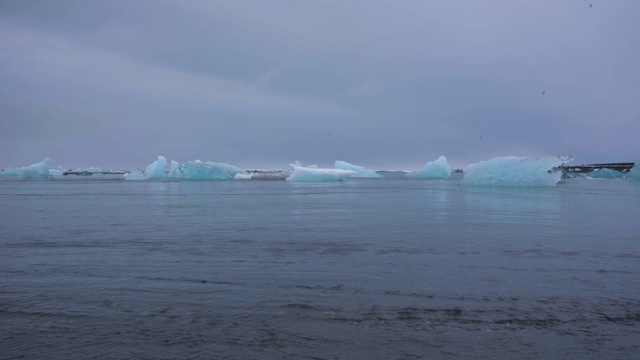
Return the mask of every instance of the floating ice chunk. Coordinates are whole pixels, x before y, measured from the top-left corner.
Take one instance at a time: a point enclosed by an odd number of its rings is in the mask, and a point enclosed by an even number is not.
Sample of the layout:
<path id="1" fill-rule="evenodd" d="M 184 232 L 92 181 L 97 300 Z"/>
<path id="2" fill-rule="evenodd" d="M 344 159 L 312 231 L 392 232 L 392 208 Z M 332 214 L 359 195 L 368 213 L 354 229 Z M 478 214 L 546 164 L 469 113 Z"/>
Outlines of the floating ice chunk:
<path id="1" fill-rule="evenodd" d="M 622 172 L 615 170 L 607 168 L 601 168 L 603 169 L 598 169 L 590 172 L 586 174 L 587 177 L 594 178 L 602 179 L 605 178 L 620 178 L 624 176 Z"/>
<path id="2" fill-rule="evenodd" d="M 67 170 L 61 165 L 54 169 L 51 169 L 50 167 L 49 171 L 50 175 L 55 176 L 63 176 Z"/>
<path id="3" fill-rule="evenodd" d="M 422 170 L 412 171 L 404 175 L 409 178 L 449 178 L 451 173 L 451 169 L 449 165 L 445 156 L 440 156 L 437 160 L 426 163 Z"/>
<path id="4" fill-rule="evenodd" d="M 348 163 L 348 162 L 337 160 L 334 166 L 337 169 L 354 171 L 358 174 L 353 177 L 375 178 L 383 177 L 378 174 L 373 170 L 364 168 L 364 167 Z"/>
<path id="5" fill-rule="evenodd" d="M 64 174 L 64 170 L 56 169 L 49 169 L 49 172 L 51 176 L 63 176 Z"/>
<path id="6" fill-rule="evenodd" d="M 176 161 L 175 160 L 171 160 L 171 163 L 169 175 L 170 178 L 182 178 L 182 176 L 181 172 L 179 168 L 180 164 Z"/>
<path id="7" fill-rule="evenodd" d="M 145 177 L 148 179 L 161 179 L 166 177 L 165 168 L 167 164 L 167 159 L 163 156 L 158 156 L 157 160 L 152 163 L 148 165 L 144 171 Z"/>
<path id="8" fill-rule="evenodd" d="M 14 168 L 6 168 L 8 169 L 4 169 L 0 172 L 0 176 L 10 177 L 14 177 L 21 176 L 21 172 L 18 169 Z"/>
<path id="9" fill-rule="evenodd" d="M 187 179 L 205 179 L 216 180 L 233 179 L 238 174 L 247 174 L 246 171 L 232 165 L 222 163 L 208 162 L 203 162 L 199 160 L 191 161 L 179 165 L 179 169 L 183 177 Z"/>
<path id="10" fill-rule="evenodd" d="M 640 179 L 640 161 L 637 161 L 632 168 L 627 174 L 627 177 Z"/>
<path id="11" fill-rule="evenodd" d="M 252 178 L 252 174 L 247 174 L 239 173 L 234 176 L 234 179 L 239 180 L 251 180 Z"/>
<path id="12" fill-rule="evenodd" d="M 134 170 L 129 173 L 124 174 L 123 177 L 126 180 L 146 180 L 145 174 L 140 170 Z"/>
<path id="13" fill-rule="evenodd" d="M 350 170 L 323 168 L 315 168 L 303 167 L 292 164 L 290 165 L 294 168 L 294 172 L 285 180 L 290 181 L 316 182 L 318 181 L 339 181 L 358 174 L 356 171 Z"/>
<path id="14" fill-rule="evenodd" d="M 509 156 L 511 157 L 501 157 L 472 164 L 467 167 L 464 172 L 464 176 L 461 185 L 486 186 L 521 187 L 539 187 L 554 186 L 561 180 L 562 172 L 557 168 L 573 159 L 567 156 L 551 156 L 535 158 Z"/>
<path id="15" fill-rule="evenodd" d="M 270 170 L 254 170 L 250 171 L 251 179 L 254 180 L 284 180 L 291 175 L 292 171 L 280 169 L 272 169 Z"/>
<path id="16" fill-rule="evenodd" d="M 42 162 L 30 165 L 26 167 L 16 168 L 8 168 L 1 172 L 1 176 L 16 176 L 21 177 L 27 179 L 47 179 L 51 177 L 50 170 L 50 158 L 45 158 Z"/>

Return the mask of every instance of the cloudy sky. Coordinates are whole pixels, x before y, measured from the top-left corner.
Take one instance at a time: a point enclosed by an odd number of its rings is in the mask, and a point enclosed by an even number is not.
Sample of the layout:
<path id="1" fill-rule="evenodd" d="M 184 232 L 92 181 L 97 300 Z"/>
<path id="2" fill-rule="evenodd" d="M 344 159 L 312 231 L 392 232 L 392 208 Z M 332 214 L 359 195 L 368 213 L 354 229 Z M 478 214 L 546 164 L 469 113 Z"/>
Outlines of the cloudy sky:
<path id="1" fill-rule="evenodd" d="M 338 159 L 377 169 L 416 169 L 444 154 L 455 168 L 499 156 L 574 155 L 576 163 L 636 161 L 640 158 L 640 0 L 565 0 L 329 1 L 93 0 L 0 0 L 0 167 L 25 166 L 51 156 L 54 166 L 135 168 L 147 166 L 158 154 L 180 161 L 200 159 L 228 163 L 247 168 L 285 167 L 295 160 L 329 167 Z"/>

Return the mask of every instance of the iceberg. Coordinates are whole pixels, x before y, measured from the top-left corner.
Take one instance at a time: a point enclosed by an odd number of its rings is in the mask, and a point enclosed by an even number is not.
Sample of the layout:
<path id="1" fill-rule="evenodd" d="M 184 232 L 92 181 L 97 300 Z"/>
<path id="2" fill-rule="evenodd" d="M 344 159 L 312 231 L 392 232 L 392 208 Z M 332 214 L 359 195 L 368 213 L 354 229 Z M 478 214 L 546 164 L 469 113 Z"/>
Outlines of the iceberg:
<path id="1" fill-rule="evenodd" d="M 10 168 L 6 169 L 0 173 L 3 176 L 14 176 L 21 177 L 25 179 L 46 179 L 51 178 L 50 169 L 50 158 L 45 158 L 42 162 L 30 165 L 26 167 L 16 168 Z"/>
<path id="2" fill-rule="evenodd" d="M 179 167 L 180 165 L 177 161 L 173 160 L 171 160 L 170 170 L 169 175 L 170 178 L 182 178 L 182 174 Z"/>
<path id="3" fill-rule="evenodd" d="M 247 174 L 247 172 L 235 166 L 223 163 L 207 162 L 203 162 L 199 160 L 191 161 L 179 165 L 179 170 L 183 178 L 188 179 L 198 179 L 217 180 L 234 179 L 237 174 Z"/>
<path id="4" fill-rule="evenodd" d="M 530 157 L 521 157 L 512 156 L 508 157 L 500 157 L 472 164 L 465 169 L 461 185 L 482 186 L 525 187 L 542 187 L 555 186 L 561 179 L 563 173 L 557 168 L 573 159 L 568 156 L 551 156 L 534 158 Z"/>
<path id="5" fill-rule="evenodd" d="M 598 169 L 590 172 L 586 174 L 587 177 L 600 179 L 609 178 L 620 178 L 624 176 L 622 172 L 615 170 L 607 168 L 601 168 L 603 169 Z"/>
<path id="6" fill-rule="evenodd" d="M 90 167 L 84 170 L 84 171 L 92 173 L 101 173 L 104 171 L 101 168 L 97 167 Z"/>
<path id="7" fill-rule="evenodd" d="M 124 174 L 123 177 L 126 180 L 146 180 L 145 174 L 140 170 L 134 170 L 129 173 Z"/>
<path id="8" fill-rule="evenodd" d="M 631 178 L 635 178 L 640 179 L 640 161 L 637 161 L 632 168 L 627 174 L 626 176 Z"/>
<path id="9" fill-rule="evenodd" d="M 323 168 L 314 168 L 298 166 L 294 164 L 290 164 L 294 169 L 293 173 L 285 179 L 288 181 L 305 182 L 332 181 L 339 181 L 358 174 L 356 171 L 350 170 Z"/>
<path id="10" fill-rule="evenodd" d="M 63 176 L 65 171 L 65 170 L 58 168 L 56 169 L 49 169 L 49 172 L 51 176 Z"/>
<path id="11" fill-rule="evenodd" d="M 164 156 L 158 156 L 157 160 L 147 166 L 144 171 L 136 170 L 122 176 L 126 180 L 136 180 L 159 179 L 171 178 L 174 179 L 206 179 L 211 180 L 228 179 L 232 179 L 238 174 L 247 174 L 246 171 L 234 166 L 222 163 L 204 162 L 198 160 L 181 163 L 171 159 L 170 168 L 168 174 L 166 173 L 167 161 Z"/>
<path id="12" fill-rule="evenodd" d="M 451 173 L 451 169 L 449 165 L 445 156 L 440 156 L 437 160 L 426 163 L 422 170 L 412 171 L 405 174 L 405 177 L 410 178 L 418 179 L 419 178 L 449 178 Z"/>
<path id="13" fill-rule="evenodd" d="M 354 177 L 373 178 L 378 178 L 383 177 L 378 174 L 373 170 L 364 168 L 364 167 L 348 163 L 348 162 L 337 160 L 334 165 L 335 169 L 348 170 L 354 171 L 358 174 L 352 176 Z"/>
<path id="14" fill-rule="evenodd" d="M 166 177 L 165 168 L 167 164 L 167 159 L 163 156 L 158 156 L 157 160 L 152 163 L 148 165 L 144 171 L 145 177 L 148 179 L 162 179 Z"/>
<path id="15" fill-rule="evenodd" d="M 252 174 L 247 174 L 239 173 L 234 176 L 235 181 L 236 180 L 251 180 L 252 178 Z"/>

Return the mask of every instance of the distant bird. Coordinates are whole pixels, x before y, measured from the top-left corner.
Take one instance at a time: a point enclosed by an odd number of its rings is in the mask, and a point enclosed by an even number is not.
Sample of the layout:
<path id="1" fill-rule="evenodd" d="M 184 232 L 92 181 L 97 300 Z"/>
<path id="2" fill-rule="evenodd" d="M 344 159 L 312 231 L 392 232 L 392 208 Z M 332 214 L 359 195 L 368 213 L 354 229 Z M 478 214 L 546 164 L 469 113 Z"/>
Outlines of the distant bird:
<path id="1" fill-rule="evenodd" d="M 544 96 L 546 91 L 544 89 L 542 92 L 543 97 Z"/>
<path id="2" fill-rule="evenodd" d="M 590 2 L 590 7 L 591 9 L 592 5 Z"/>

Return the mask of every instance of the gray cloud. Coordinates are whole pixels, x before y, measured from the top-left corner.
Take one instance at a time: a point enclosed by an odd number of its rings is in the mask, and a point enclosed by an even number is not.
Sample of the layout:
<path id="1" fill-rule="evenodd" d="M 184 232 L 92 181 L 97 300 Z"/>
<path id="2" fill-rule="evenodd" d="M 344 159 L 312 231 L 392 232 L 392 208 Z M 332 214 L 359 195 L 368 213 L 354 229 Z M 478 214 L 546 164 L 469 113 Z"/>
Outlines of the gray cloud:
<path id="1" fill-rule="evenodd" d="M 637 107 L 640 47 L 635 38 L 640 28 L 634 16 L 640 9 L 637 1 L 595 2 L 592 8 L 582 1 L 489 2 L 450 1 L 439 3 L 412 1 L 299 2 L 295 1 L 187 2 L 137 0 L 130 2 L 96 1 L 32 1 L 0 2 L 0 167 L 22 166 L 49 156 L 66 166 L 103 166 L 142 167 L 160 154 L 181 161 L 197 159 L 220 161 L 247 167 L 283 167 L 294 159 L 328 165 L 338 158 L 376 168 L 416 168 L 444 154 L 455 167 L 501 155 L 573 154 L 579 162 L 632 161 L 640 158 L 636 134 L 640 128 L 640 111 Z"/>

